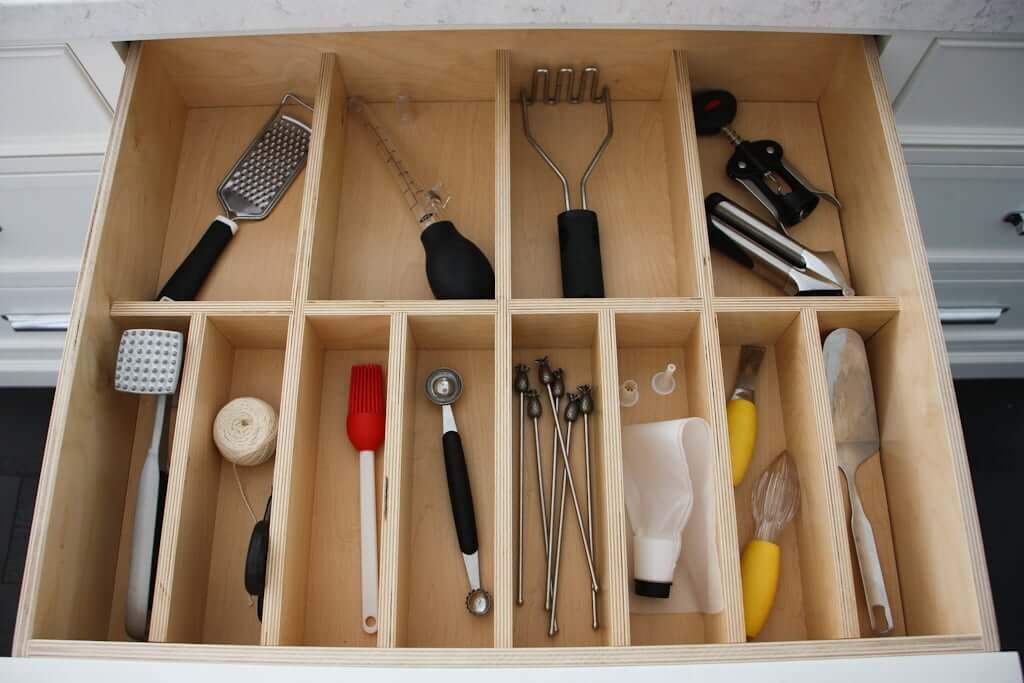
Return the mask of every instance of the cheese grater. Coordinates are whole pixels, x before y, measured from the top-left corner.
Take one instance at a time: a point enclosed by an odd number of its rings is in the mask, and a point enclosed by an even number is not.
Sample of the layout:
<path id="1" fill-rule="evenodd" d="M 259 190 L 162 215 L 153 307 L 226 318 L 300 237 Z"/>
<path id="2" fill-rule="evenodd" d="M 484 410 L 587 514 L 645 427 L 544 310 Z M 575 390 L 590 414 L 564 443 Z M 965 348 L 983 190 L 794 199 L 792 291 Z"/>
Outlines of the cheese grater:
<path id="1" fill-rule="evenodd" d="M 261 221 L 269 215 L 305 165 L 311 134 L 311 126 L 290 115 L 283 113 L 283 109 L 290 100 L 312 111 L 312 107 L 291 93 L 285 95 L 275 113 L 228 172 L 218 188 L 218 197 L 227 216 L 217 216 L 194 248 L 166 283 L 157 299 L 173 301 L 193 300 L 218 258 L 238 229 L 237 220 Z"/>
<path id="2" fill-rule="evenodd" d="M 114 382 L 115 389 L 120 392 L 157 396 L 157 401 L 151 440 L 140 476 L 134 516 L 129 578 L 125 607 L 125 626 L 128 637 L 145 641 L 159 546 L 159 532 L 162 521 L 163 500 L 166 494 L 167 472 L 160 467 L 159 454 L 167 407 L 167 398 L 176 392 L 179 380 L 185 335 L 178 332 L 158 329 L 129 329 L 122 334 L 118 351 Z"/>

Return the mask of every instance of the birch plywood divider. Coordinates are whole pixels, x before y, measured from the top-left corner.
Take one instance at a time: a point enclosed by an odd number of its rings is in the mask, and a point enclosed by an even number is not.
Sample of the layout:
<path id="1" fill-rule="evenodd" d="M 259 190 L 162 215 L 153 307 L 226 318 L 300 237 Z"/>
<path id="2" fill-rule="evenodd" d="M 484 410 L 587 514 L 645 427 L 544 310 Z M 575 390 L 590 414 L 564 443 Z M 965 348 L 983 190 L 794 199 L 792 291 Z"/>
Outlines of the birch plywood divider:
<path id="1" fill-rule="evenodd" d="M 53 411 L 15 640 L 18 655 L 404 665 L 603 665 L 981 651 L 998 646 L 963 444 L 918 228 L 873 43 L 853 36 L 560 30 L 387 33 L 174 40 L 133 45 L 94 215 Z M 631 615 L 621 433 L 625 425 L 691 416 L 707 419 L 713 433 L 714 552 L 720 567 L 725 608 L 715 614 Z M 732 90 L 741 102 L 735 128 L 747 138 L 773 137 L 814 184 L 837 192 L 844 209 L 823 205 L 793 233 L 812 248 L 835 251 L 859 296 L 792 299 L 709 248 L 702 197 L 715 190 L 759 210 L 723 172 L 730 145 L 721 137 L 697 138 L 690 98 L 696 88 Z M 526 486 L 524 606 L 515 605 L 519 435 L 511 366 L 547 354 L 566 371 L 570 388 L 588 381 L 598 388 L 591 428 L 599 629 L 592 629 L 586 562 L 571 513 L 567 519 L 556 637 L 548 637 L 542 541 L 535 486 Z M 561 299 L 555 217 L 564 207 L 558 180 L 525 140 L 519 96 L 537 66 L 593 65 L 611 90 L 616 133 L 589 186 L 590 206 L 599 213 L 607 299 Z M 169 448 L 170 469 L 148 642 L 128 642 L 123 626 L 136 488 L 153 411 L 152 401 L 114 392 L 111 377 L 120 331 L 148 326 L 187 331 L 187 348 Z M 216 184 L 286 91 L 313 102 L 308 164 L 268 220 L 242 226 L 195 302 L 153 302 L 157 289 L 217 212 Z M 853 327 L 866 339 L 883 451 L 863 467 L 857 479 L 876 535 L 897 629 L 885 638 L 870 633 L 848 524 L 844 482 L 839 474 L 821 342 L 836 327 Z M 348 112 L 350 96 L 361 96 L 389 129 L 412 174 L 427 186 L 442 180 L 453 198 L 446 213 L 485 253 L 496 271 L 494 300 L 433 301 L 417 229 L 357 113 Z M 801 473 L 801 509 L 781 538 L 782 569 L 775 609 L 757 639 L 745 639 L 739 555 L 752 533 L 751 492 L 756 476 L 785 448 Z M 212 421 L 227 399 L 255 394 L 279 410 L 276 458 L 240 475 L 255 508 L 274 498 L 262 623 L 242 586 L 242 566 L 251 525 L 231 469 L 211 440 Z M 368 361 L 385 367 L 387 429 L 375 462 L 379 564 L 377 633 L 361 627 L 358 463 L 344 430 L 350 367 Z M 490 614 L 476 618 L 465 611 L 466 577 L 452 524 L 440 440 L 441 410 L 424 395 L 425 375 L 440 365 L 460 371 L 466 387 L 454 410 L 466 453 L 479 534 L 482 584 L 494 597 Z M 537 104 L 530 111 L 534 133 L 575 185 L 605 130 L 602 106 Z M 759 376 L 757 442 L 749 474 L 734 490 L 724 405 L 736 376 L 739 347 L 752 342 L 768 348 Z M 677 364 L 677 391 L 662 398 L 649 391 L 650 376 L 670 360 Z M 641 384 L 641 404 L 620 411 L 617 387 L 628 377 Z M 544 418 L 539 439 L 549 455 L 554 434 Z"/>

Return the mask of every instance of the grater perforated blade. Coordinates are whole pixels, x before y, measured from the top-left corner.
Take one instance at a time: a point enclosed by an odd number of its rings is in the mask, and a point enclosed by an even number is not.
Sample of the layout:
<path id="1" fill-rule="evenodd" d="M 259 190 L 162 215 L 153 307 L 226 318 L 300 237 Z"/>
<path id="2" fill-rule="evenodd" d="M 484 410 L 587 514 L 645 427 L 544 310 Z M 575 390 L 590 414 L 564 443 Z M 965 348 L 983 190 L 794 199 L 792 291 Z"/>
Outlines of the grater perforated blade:
<path id="1" fill-rule="evenodd" d="M 280 106 L 273 118 L 269 121 L 228 173 L 218 188 L 218 194 L 223 207 L 234 219 L 249 220 L 262 220 L 268 216 L 305 164 L 311 133 L 310 127 L 297 119 L 282 113 Z"/>
<path id="2" fill-rule="evenodd" d="M 157 329 L 129 329 L 122 334 L 117 359 L 114 384 L 117 391 L 137 394 L 164 395 L 175 393 L 179 380 L 184 339 L 184 335 L 180 332 Z"/>

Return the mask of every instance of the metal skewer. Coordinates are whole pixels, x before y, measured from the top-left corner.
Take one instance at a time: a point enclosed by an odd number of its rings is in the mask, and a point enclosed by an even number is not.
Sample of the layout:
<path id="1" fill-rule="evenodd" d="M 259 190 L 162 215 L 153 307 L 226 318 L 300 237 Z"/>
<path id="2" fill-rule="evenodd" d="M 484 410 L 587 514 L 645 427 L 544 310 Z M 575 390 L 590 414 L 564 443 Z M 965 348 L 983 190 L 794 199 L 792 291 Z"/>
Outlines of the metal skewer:
<path id="1" fill-rule="evenodd" d="M 588 522 L 588 536 L 591 550 L 594 555 L 595 570 L 597 565 L 596 549 L 594 539 L 593 517 L 591 461 L 589 437 L 589 415 L 593 412 L 594 406 L 592 387 L 585 384 L 578 387 L 580 410 L 583 416 L 586 484 L 586 507 Z M 597 592 L 592 589 L 591 594 L 592 620 L 592 629 L 597 630 L 599 626 L 597 607 Z"/>
<path id="2" fill-rule="evenodd" d="M 570 474 L 570 470 L 567 464 L 563 469 L 563 474 L 561 490 L 561 497 L 557 537 L 554 563 L 551 580 L 552 588 L 552 602 L 548 636 L 554 636 L 558 631 L 555 619 L 556 616 L 560 563 L 564 525 L 566 489 Z M 579 415 L 580 409 L 579 397 L 575 394 L 569 393 L 565 410 L 566 432 L 565 447 L 571 453 L 573 427 Z M 586 547 L 586 536 L 584 535 L 584 544 Z"/>
<path id="3" fill-rule="evenodd" d="M 526 393 L 527 401 L 527 414 L 533 422 L 534 442 L 537 469 L 538 495 L 540 506 L 545 553 L 547 553 L 549 544 L 546 504 L 544 494 L 544 485 L 538 421 L 542 413 L 542 404 L 536 391 L 531 389 Z"/>
<path id="4" fill-rule="evenodd" d="M 562 455 L 563 466 L 567 471 L 567 480 L 585 552 L 593 590 L 599 590 L 591 552 L 574 482 L 569 464 L 568 454 L 561 430 L 560 421 L 556 412 L 556 427 L 555 432 Z M 538 360 L 538 363 L 542 365 L 541 375 L 552 379 L 554 374 L 551 370 L 546 357 Z M 549 401 L 554 411 L 555 405 L 551 385 L 547 382 L 546 387 L 548 391 Z"/>
<path id="5" fill-rule="evenodd" d="M 558 454 L 558 435 L 557 414 L 560 398 L 564 389 L 564 382 L 559 378 L 556 383 L 556 373 L 551 369 L 546 356 L 537 360 L 539 378 L 542 384 L 547 388 L 549 397 L 554 396 L 552 404 L 554 414 L 553 419 L 553 429 L 552 462 L 550 497 L 550 508 L 546 521 L 547 535 L 549 542 L 545 550 L 546 558 L 545 576 L 547 581 L 545 603 L 545 610 L 550 609 L 551 595 L 551 589 L 552 543 L 554 532 L 554 523 Z"/>
<path id="6" fill-rule="evenodd" d="M 524 520 L 524 472 L 525 398 L 525 393 L 530 389 L 528 376 L 529 368 L 524 365 L 520 364 L 515 366 L 515 373 L 514 386 L 519 395 L 519 462 L 518 487 L 519 507 L 518 511 L 517 578 L 516 604 L 521 606 L 524 602 L 523 593 L 523 584 L 524 562 L 523 556 Z"/>

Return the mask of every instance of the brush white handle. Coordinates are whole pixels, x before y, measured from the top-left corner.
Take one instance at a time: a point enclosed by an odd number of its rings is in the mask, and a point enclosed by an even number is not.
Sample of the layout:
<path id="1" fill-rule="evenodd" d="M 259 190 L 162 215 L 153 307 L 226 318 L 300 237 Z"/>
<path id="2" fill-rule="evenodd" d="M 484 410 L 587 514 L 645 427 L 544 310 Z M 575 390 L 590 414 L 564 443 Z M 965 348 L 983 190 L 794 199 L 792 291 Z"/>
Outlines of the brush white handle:
<path id="1" fill-rule="evenodd" d="M 360 451 L 360 497 L 361 519 L 361 567 L 363 631 L 372 635 L 377 632 L 378 590 L 377 544 L 375 486 L 375 462 L 374 451 Z"/>
<path id="2" fill-rule="evenodd" d="M 152 438 L 140 475 L 134 518 L 131 555 L 125 609 L 125 626 L 128 636 L 136 640 L 145 641 L 147 637 L 147 628 L 150 590 L 153 564 L 153 553 L 159 494 L 159 450 L 166 408 L 167 395 L 159 395 L 157 401 Z"/>

